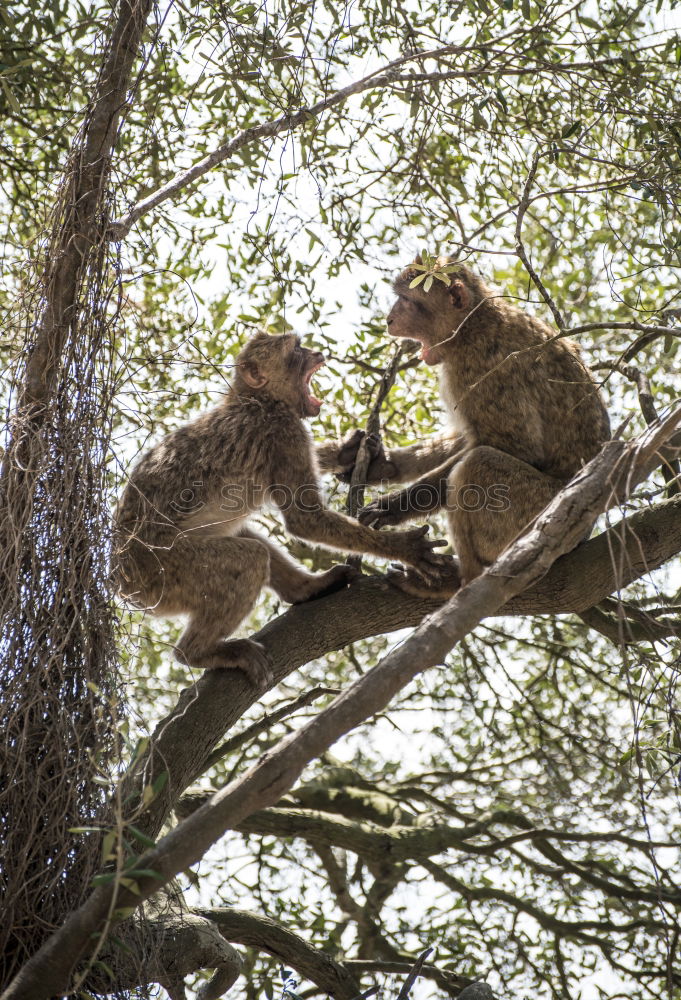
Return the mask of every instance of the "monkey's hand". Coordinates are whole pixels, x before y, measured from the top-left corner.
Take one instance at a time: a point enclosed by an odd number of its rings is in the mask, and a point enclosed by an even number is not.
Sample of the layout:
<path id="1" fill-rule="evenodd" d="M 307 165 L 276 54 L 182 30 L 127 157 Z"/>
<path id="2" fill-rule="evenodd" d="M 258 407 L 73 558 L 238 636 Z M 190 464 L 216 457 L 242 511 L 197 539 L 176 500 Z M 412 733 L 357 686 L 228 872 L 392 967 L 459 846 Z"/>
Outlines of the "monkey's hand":
<path id="1" fill-rule="evenodd" d="M 337 457 L 337 462 L 342 471 L 337 474 L 337 478 L 343 482 L 350 483 L 357 456 L 361 443 L 365 440 L 369 452 L 370 462 L 368 473 L 369 481 L 374 482 L 390 478 L 396 474 L 396 466 L 387 458 L 379 435 L 373 434 L 367 436 L 364 431 L 359 429 L 352 432 L 341 445 Z"/>
<path id="2" fill-rule="evenodd" d="M 421 575 L 414 570 L 396 566 L 386 574 L 388 581 L 401 590 L 413 596 L 425 599 L 447 601 L 461 588 L 461 581 L 457 562 L 453 557 L 439 575 L 426 581 Z"/>
<path id="3" fill-rule="evenodd" d="M 271 665 L 270 660 L 261 644 L 251 639 L 230 639 L 221 641 L 219 649 L 221 663 L 214 665 L 224 668 L 236 668 L 243 671 L 252 685 L 260 691 L 265 691 L 272 680 Z"/>
<path id="4" fill-rule="evenodd" d="M 355 567 L 345 564 L 339 564 L 324 572 L 311 577 L 306 593 L 293 603 L 297 604 L 321 598 L 346 588 L 361 575 L 360 571 Z"/>
<path id="5" fill-rule="evenodd" d="M 407 490 L 403 490 L 383 495 L 360 509 L 357 516 L 360 523 L 378 530 L 383 527 L 397 525 L 412 517 L 417 516 L 418 512 L 411 509 L 409 501 L 409 494 Z"/>
<path id="6" fill-rule="evenodd" d="M 444 539 L 431 539 L 427 537 L 429 529 L 428 524 L 405 531 L 387 533 L 386 537 L 391 537 L 396 558 L 411 565 L 418 574 L 427 579 L 437 580 L 453 561 L 453 556 L 433 551 L 438 547 L 445 546 L 449 543 Z"/>

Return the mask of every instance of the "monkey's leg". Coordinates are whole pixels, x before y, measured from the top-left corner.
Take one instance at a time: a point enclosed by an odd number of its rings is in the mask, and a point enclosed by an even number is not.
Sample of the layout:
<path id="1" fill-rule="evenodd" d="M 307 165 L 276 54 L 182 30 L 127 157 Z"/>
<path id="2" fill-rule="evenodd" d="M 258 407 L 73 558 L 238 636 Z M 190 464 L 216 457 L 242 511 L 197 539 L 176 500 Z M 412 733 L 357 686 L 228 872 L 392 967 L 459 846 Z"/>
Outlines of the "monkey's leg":
<path id="1" fill-rule="evenodd" d="M 528 464 L 506 453 L 487 446 L 478 446 L 466 454 L 450 475 L 447 505 L 452 544 L 459 561 L 461 577 L 463 584 L 476 576 L 504 550 L 550 502 L 563 485 L 562 481 L 546 475 Z"/>
<path id="2" fill-rule="evenodd" d="M 324 596 L 345 588 L 349 583 L 359 575 L 358 570 L 346 564 L 340 564 L 320 574 L 311 573 L 291 559 L 284 551 L 250 529 L 243 529 L 239 536 L 257 540 L 260 544 L 265 546 L 269 554 L 269 585 L 286 603 L 299 603 Z"/>
<path id="3" fill-rule="evenodd" d="M 269 664 L 262 646 L 250 639 L 227 639 L 252 608 L 262 588 L 269 578 L 269 551 L 260 542 L 244 538 L 194 539 L 180 535 L 165 559 L 166 592 L 164 605 L 181 608 L 190 618 L 175 648 L 178 660 L 190 666 L 203 669 L 220 668 L 240 668 L 254 685 L 264 688 L 270 679 Z M 163 605 L 157 612 L 163 614 Z"/>

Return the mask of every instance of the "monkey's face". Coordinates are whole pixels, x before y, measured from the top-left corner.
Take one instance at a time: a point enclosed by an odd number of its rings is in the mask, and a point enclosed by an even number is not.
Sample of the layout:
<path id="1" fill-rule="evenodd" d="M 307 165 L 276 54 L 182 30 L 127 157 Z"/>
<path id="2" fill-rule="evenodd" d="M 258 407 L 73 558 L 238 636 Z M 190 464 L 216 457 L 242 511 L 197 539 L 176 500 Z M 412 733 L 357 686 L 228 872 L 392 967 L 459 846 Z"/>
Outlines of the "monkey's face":
<path id="1" fill-rule="evenodd" d="M 471 307 L 471 296 L 465 281 L 457 277 L 452 278 L 447 286 L 440 280 L 433 281 L 427 293 L 423 289 L 423 283 L 414 288 L 408 287 L 415 278 L 422 276 L 422 272 L 408 268 L 399 276 L 394 285 L 397 298 L 387 317 L 388 330 L 391 336 L 415 340 L 422 344 L 421 358 L 430 366 L 440 364 L 446 357 L 452 334 Z"/>
<path id="2" fill-rule="evenodd" d="M 438 365 L 444 358 L 438 343 L 446 338 L 451 327 L 448 303 L 439 301 L 443 296 L 435 294 L 434 288 L 428 295 L 416 289 L 409 289 L 407 281 L 403 283 L 398 281 L 395 286 L 397 297 L 387 317 L 388 332 L 391 336 L 415 340 L 422 344 L 421 357 L 427 365 Z"/>
<path id="3" fill-rule="evenodd" d="M 298 337 L 291 334 L 273 336 L 259 333 L 248 343 L 237 359 L 238 380 L 236 384 L 237 391 L 244 391 L 253 396 L 261 392 L 289 405 L 299 417 L 317 416 L 323 403 L 311 393 L 311 378 L 325 363 L 324 354 L 303 347 Z"/>

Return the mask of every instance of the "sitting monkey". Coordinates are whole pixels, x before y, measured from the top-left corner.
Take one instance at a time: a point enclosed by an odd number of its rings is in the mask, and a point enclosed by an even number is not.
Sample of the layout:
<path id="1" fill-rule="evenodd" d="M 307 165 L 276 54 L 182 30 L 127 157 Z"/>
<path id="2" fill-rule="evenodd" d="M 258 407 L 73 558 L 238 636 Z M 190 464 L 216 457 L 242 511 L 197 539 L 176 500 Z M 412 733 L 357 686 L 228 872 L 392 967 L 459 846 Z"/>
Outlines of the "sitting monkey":
<path id="1" fill-rule="evenodd" d="M 246 345 L 237 358 L 232 386 L 222 404 L 168 435 L 143 456 L 132 470 L 115 514 L 114 580 L 120 594 L 134 605 L 158 616 L 188 615 L 188 623 L 175 648 L 179 661 L 199 668 L 238 667 L 255 683 L 263 686 L 270 676 L 263 648 L 251 639 L 228 639 L 253 606 L 263 586 L 268 584 L 286 602 L 301 602 L 345 587 L 357 571 L 343 564 L 315 576 L 296 564 L 280 549 L 248 527 L 248 518 L 269 502 L 281 508 L 287 528 L 293 535 L 343 551 L 366 553 L 406 562 L 424 574 L 437 574 L 449 560 L 432 549 L 447 542 L 426 539 L 427 527 L 380 534 L 324 507 L 312 443 L 302 418 L 318 415 L 322 403 L 310 393 L 310 378 L 325 362 L 323 354 L 304 348 L 294 335 L 273 336 L 259 332 Z M 342 467 L 353 462 L 359 439 L 355 435 L 346 446 L 324 445 L 319 452 L 327 467 Z"/>
<path id="2" fill-rule="evenodd" d="M 428 588 L 411 573 L 391 575 L 397 584 L 418 595 L 448 597 L 492 562 L 547 504 L 581 466 L 595 456 L 610 434 L 608 416 L 601 397 L 574 343 L 557 337 L 547 325 L 491 291 L 485 283 L 464 265 L 453 269 L 448 258 L 437 259 L 438 277 L 425 292 L 420 258 L 397 277 L 394 287 L 397 299 L 386 318 L 390 335 L 420 341 L 424 363 L 440 367 L 440 391 L 453 428 L 449 435 L 376 455 L 369 469 L 369 482 L 412 482 L 406 490 L 382 496 L 359 511 L 360 522 L 378 528 L 446 507 L 452 544 L 459 561 L 459 572 L 437 588 Z M 422 280 L 415 288 L 410 286 L 420 275 Z"/>

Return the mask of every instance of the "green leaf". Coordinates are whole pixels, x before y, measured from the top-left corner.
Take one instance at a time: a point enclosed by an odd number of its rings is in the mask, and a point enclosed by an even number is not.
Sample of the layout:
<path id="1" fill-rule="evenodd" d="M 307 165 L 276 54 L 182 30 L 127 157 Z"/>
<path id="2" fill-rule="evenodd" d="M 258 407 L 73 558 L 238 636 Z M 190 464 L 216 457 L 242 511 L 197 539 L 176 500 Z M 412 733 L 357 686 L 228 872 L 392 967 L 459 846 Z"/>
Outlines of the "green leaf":
<path id="1" fill-rule="evenodd" d="M 151 848 L 156 846 L 156 841 L 151 838 L 141 830 L 131 824 L 127 824 L 126 829 L 141 843 L 145 846 Z"/>
<path id="2" fill-rule="evenodd" d="M 116 877 L 116 872 L 109 872 L 95 875 L 91 880 L 92 885 L 96 886 L 107 885 L 114 881 Z"/>
<path id="3" fill-rule="evenodd" d="M 110 860 L 114 855 L 113 851 L 118 837 L 116 830 L 109 830 L 104 836 L 102 840 L 101 851 L 101 857 L 103 862 Z"/>
<path id="4" fill-rule="evenodd" d="M 583 123 L 580 119 L 564 127 L 561 133 L 561 138 L 565 139 L 569 138 L 578 132 L 581 128 Z"/>
<path id="5" fill-rule="evenodd" d="M 146 736 L 139 739 L 134 750 L 131 762 L 132 767 L 146 751 L 149 745 L 150 739 Z"/>
<path id="6" fill-rule="evenodd" d="M 133 878 L 148 877 L 157 879 L 164 882 L 165 877 L 160 873 L 154 870 L 144 868 L 146 869 L 131 869 L 130 871 L 126 871 L 126 878 Z"/>
<path id="7" fill-rule="evenodd" d="M 488 123 L 486 119 L 482 114 L 478 106 L 473 106 L 472 117 L 474 125 L 478 128 L 485 130 L 488 128 Z"/>
<path id="8" fill-rule="evenodd" d="M 426 273 L 419 275 L 412 280 L 409 285 L 409 289 L 416 288 L 426 277 Z M 381 350 L 382 352 L 382 347 Z"/>

